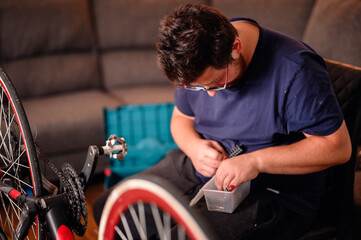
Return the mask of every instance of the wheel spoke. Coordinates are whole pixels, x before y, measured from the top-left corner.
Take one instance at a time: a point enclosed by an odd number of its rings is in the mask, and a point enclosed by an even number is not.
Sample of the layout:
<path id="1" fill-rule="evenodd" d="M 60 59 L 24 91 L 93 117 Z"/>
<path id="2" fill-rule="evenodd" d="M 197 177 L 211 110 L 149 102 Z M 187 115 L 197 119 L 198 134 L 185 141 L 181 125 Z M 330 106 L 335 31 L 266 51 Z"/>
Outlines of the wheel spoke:
<path id="1" fill-rule="evenodd" d="M 182 226 L 178 225 L 177 230 L 177 237 L 178 235 L 177 239 L 180 240 L 184 239 L 185 240 L 186 238 L 186 236 L 184 228 Z"/>
<path id="2" fill-rule="evenodd" d="M 155 220 L 157 230 L 159 235 L 161 239 L 164 239 L 165 235 L 164 234 L 164 230 L 163 226 L 159 212 L 159 210 L 158 206 L 154 203 L 151 204 L 151 209 L 153 216 L 154 222 Z"/>
<path id="3" fill-rule="evenodd" d="M 11 214 L 12 216 L 14 211 L 9 211 L 10 204 L 7 208 L 3 195 L 4 196 L 6 196 L 8 198 L 5 194 L 1 193 L 1 200 L 3 208 L 2 215 L 5 214 L 5 219 L 3 219 L 3 217 L 1 217 L 3 222 L 2 225 L 3 226 L 6 228 L 7 225 L 9 227 L 11 231 L 14 231 L 15 229 L 13 225 L 13 222 L 15 222 L 11 219 L 14 219 L 8 215 Z"/>
<path id="4" fill-rule="evenodd" d="M 121 230 L 120 230 L 118 226 L 115 226 L 115 230 L 121 238 L 123 240 L 128 240 Z"/>
<path id="5" fill-rule="evenodd" d="M 140 220 L 140 224 L 142 228 L 143 229 L 145 234 L 147 233 L 146 222 L 145 212 L 144 205 L 143 201 L 138 201 L 138 209 Z M 147 240 L 147 236 L 145 236 L 146 238 Z"/>
<path id="6" fill-rule="evenodd" d="M 121 219 L 123 224 L 127 237 L 128 240 L 133 240 L 132 234 L 126 218 L 123 214 L 121 217 Z"/>
<path id="7" fill-rule="evenodd" d="M 164 231 L 164 235 L 165 239 L 171 239 L 171 218 L 169 214 L 165 212 L 163 214 Z"/>
<path id="8" fill-rule="evenodd" d="M 142 240 L 147 240 L 146 235 L 143 228 L 142 227 L 140 223 L 140 221 L 134 208 L 133 205 L 130 205 L 129 208 L 130 214 L 131 212 L 132 219 L 137 229 L 138 233 L 140 236 Z"/>
<path id="9" fill-rule="evenodd" d="M 6 76 L 3 71 L 0 71 L 0 167 L 0 180 L 22 193 L 27 193 L 27 190 L 31 190 L 37 197 L 40 194 L 41 186 L 39 175 L 39 169 L 33 169 L 38 167 L 37 159 L 33 141 L 27 119 L 19 98 L 16 96 L 16 92 L 10 81 Z M 1 227 L 10 240 L 15 230 L 21 214 L 22 210 L 18 202 L 4 193 L 0 193 L 0 221 Z M 40 231 L 40 225 L 37 218 L 33 224 L 29 232 L 30 239 L 42 239 L 42 236 L 37 236 Z M 27 236 L 25 239 L 29 239 Z"/>

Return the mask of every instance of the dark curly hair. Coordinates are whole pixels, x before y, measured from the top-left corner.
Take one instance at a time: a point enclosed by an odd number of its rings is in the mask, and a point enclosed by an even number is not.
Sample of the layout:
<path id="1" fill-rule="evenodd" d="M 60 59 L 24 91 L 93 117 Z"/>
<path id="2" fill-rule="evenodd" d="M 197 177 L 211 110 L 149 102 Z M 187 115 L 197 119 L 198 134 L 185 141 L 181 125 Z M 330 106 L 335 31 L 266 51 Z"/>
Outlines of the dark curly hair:
<path id="1" fill-rule="evenodd" d="M 233 43 L 237 35 L 237 31 L 226 17 L 217 10 L 208 6 L 199 4 L 187 4 L 177 8 L 170 14 L 166 16 L 160 21 L 159 34 L 159 39 L 156 44 L 157 50 L 157 62 L 160 67 L 168 78 L 177 85 L 182 85 L 194 82 L 205 70 L 209 66 L 219 69 L 226 67 L 232 59 L 231 55 Z"/>

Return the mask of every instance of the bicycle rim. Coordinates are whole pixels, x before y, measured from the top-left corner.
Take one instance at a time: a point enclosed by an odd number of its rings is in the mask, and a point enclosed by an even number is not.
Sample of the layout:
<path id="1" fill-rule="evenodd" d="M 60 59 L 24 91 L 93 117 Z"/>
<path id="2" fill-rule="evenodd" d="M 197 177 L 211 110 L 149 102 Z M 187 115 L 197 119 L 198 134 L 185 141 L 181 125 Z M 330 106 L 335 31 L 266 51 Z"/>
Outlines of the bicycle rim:
<path id="1" fill-rule="evenodd" d="M 127 180 L 118 185 L 112 192 L 105 205 L 102 215 L 99 228 L 99 239 L 103 239 L 107 240 L 114 239 L 147 239 L 151 237 L 147 231 L 149 221 L 153 221 L 153 225 L 157 230 L 156 236 L 160 239 L 195 239 L 200 240 L 205 239 L 209 239 L 210 235 L 206 226 L 196 214 L 190 209 L 177 192 L 172 191 L 172 186 L 164 183 L 164 180 L 160 180 L 154 181 L 155 177 L 149 178 L 141 179 L 137 178 Z M 152 217 L 146 215 L 144 208 L 144 204 L 149 204 Z M 131 231 L 129 226 L 133 226 L 133 231 Z M 124 215 L 127 211 L 129 216 Z"/>
<path id="2" fill-rule="evenodd" d="M 22 193 L 26 193 L 35 196 L 41 196 L 41 191 L 42 187 L 38 162 L 33 140 L 28 121 L 21 103 L 12 84 L 0 67 L 0 83 L 1 87 L 0 94 L 0 127 L 1 131 L 0 136 L 0 180 L 13 187 Z M 21 208 L 18 203 L 5 194 L 0 192 L 0 225 L 10 240 L 16 228 L 18 220 L 20 216 Z M 37 217 L 29 231 L 29 235 L 27 239 L 42 239 L 41 228 Z"/>

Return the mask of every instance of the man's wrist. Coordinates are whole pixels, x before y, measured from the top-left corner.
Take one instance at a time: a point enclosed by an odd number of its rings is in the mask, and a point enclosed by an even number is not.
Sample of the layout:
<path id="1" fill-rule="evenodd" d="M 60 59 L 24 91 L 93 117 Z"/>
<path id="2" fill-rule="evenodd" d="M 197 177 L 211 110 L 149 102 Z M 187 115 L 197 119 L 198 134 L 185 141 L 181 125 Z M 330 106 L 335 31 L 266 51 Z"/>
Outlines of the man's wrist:
<path id="1" fill-rule="evenodd" d="M 253 166 L 257 171 L 258 173 L 265 172 L 264 159 L 264 157 L 262 157 L 262 152 L 260 151 L 256 151 L 248 154 L 250 155 L 248 156 Z"/>

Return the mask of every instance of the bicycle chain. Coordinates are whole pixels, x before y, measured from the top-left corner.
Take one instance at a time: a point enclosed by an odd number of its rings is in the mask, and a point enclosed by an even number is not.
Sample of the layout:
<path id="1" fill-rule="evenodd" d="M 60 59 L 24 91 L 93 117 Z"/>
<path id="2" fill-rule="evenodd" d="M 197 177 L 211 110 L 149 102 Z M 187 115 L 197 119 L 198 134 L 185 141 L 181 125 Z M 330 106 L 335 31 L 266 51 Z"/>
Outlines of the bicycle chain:
<path id="1" fill-rule="evenodd" d="M 84 235 L 87 225 L 87 207 L 84 193 L 83 189 L 82 184 L 75 170 L 69 163 L 65 163 L 62 167 L 62 171 L 69 184 L 67 189 L 69 190 L 68 198 L 70 196 L 70 203 L 72 207 L 72 218 L 73 222 L 72 226 L 75 233 L 80 236 Z"/>
<path id="2" fill-rule="evenodd" d="M 75 233 L 79 236 L 83 236 L 87 228 L 87 220 L 88 222 L 87 213 L 87 207 L 85 199 L 85 196 L 81 182 L 76 172 L 72 166 L 68 163 L 66 163 L 62 166 L 62 170 L 60 172 L 57 168 L 41 151 L 38 145 L 35 143 L 36 152 L 49 166 L 59 178 L 60 182 L 60 192 L 65 193 L 68 199 L 69 203 L 69 215 L 71 216 L 72 228 Z"/>
<path id="3" fill-rule="evenodd" d="M 87 228 L 87 207 L 85 199 L 85 196 L 81 182 L 75 170 L 69 163 L 65 163 L 62 167 L 62 171 L 59 171 L 55 165 L 42 153 L 39 146 L 34 142 L 35 149 L 38 156 L 42 158 L 50 167 L 59 178 L 60 182 L 60 192 L 65 193 L 68 199 L 69 203 L 69 211 L 72 216 L 72 228 L 75 233 L 79 236 L 83 236 Z M 12 140 L 17 144 L 18 144 L 16 137 Z M 16 121 L 14 122 L 20 131 L 18 123 Z M 10 117 L 7 114 L 5 117 L 6 118 Z"/>

